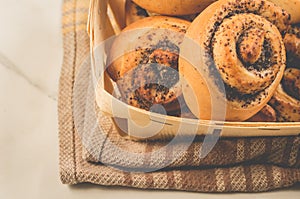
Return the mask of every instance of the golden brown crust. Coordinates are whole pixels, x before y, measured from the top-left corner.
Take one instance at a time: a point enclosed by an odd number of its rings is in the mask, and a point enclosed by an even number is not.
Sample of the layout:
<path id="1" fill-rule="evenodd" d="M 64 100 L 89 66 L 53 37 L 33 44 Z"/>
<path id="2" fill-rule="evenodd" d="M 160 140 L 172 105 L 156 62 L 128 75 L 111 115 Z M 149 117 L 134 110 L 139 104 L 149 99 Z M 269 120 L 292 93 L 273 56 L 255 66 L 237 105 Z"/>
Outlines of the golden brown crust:
<path id="1" fill-rule="evenodd" d="M 155 16 L 142 19 L 127 26 L 115 40 L 110 51 L 108 58 L 108 66 L 107 71 L 111 77 L 117 84 L 124 101 L 133 106 L 149 110 L 155 104 L 160 104 L 165 108 L 167 112 L 181 108 L 177 99 L 182 93 L 179 83 L 178 64 L 178 60 L 179 46 L 190 23 L 187 21 L 175 18 L 160 16 Z"/>
<path id="2" fill-rule="evenodd" d="M 197 69 L 188 62 L 191 61 L 180 58 L 180 70 L 187 85 L 183 87 L 183 93 L 188 105 L 195 115 L 202 119 L 212 119 L 212 98 L 222 98 L 222 88 L 220 81 L 224 81 L 224 89 L 226 89 L 226 114 L 225 119 L 232 121 L 242 121 L 248 119 L 264 107 L 271 97 L 279 83 L 284 71 L 286 59 L 285 54 L 285 49 L 281 35 L 286 31 L 289 24 L 289 16 L 285 11 L 271 3 L 263 0 L 219 0 L 211 5 L 200 14 L 192 23 L 186 35 L 187 39 L 195 42 L 203 53 L 196 65 Z M 250 46 L 242 52 L 238 52 L 240 42 L 247 45 L 247 42 L 242 40 L 243 36 L 246 40 L 257 40 L 257 44 L 253 44 L 252 53 L 249 59 L 242 60 L 242 54 L 250 50 Z M 265 40 L 261 40 L 250 32 L 261 30 Z M 219 75 L 223 79 L 215 78 Z M 252 34 L 252 39 L 248 36 Z M 259 54 L 261 58 L 257 60 Z M 214 119 L 223 119 L 218 117 Z M 196 71 L 192 73 L 189 71 Z"/>
<path id="3" fill-rule="evenodd" d="M 161 14 L 154 13 L 147 10 L 139 6 L 131 0 L 126 0 L 125 8 L 126 12 L 126 17 L 125 15 L 126 21 L 126 25 L 128 25 L 141 19 L 151 16 L 160 16 Z M 173 17 L 175 17 L 186 20 L 191 22 L 197 17 L 198 13 L 194 14 L 186 15 L 173 15 Z"/>
<path id="4" fill-rule="evenodd" d="M 173 15 L 171 16 L 180 15 L 187 15 L 199 13 L 216 0 L 133 0 L 134 2 L 143 8 L 152 12 L 165 15 Z"/>

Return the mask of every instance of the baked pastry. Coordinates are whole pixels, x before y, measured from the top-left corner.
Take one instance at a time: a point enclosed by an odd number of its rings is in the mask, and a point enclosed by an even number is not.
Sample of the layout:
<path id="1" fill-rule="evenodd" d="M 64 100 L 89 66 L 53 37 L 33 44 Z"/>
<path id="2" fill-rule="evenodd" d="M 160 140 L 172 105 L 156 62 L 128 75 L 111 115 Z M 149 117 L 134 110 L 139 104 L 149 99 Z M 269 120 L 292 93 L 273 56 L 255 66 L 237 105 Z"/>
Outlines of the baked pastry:
<path id="1" fill-rule="evenodd" d="M 300 23 L 300 0 L 268 0 L 270 1 L 277 5 L 281 7 L 288 12 L 291 16 L 291 23 Z"/>
<path id="2" fill-rule="evenodd" d="M 277 120 L 276 113 L 274 109 L 269 105 L 268 104 L 266 105 L 257 113 L 253 116 L 246 121 L 248 122 L 276 122 Z"/>
<path id="3" fill-rule="evenodd" d="M 125 28 L 122 32 L 114 41 L 108 56 L 107 67 L 107 71 L 113 81 L 115 81 L 121 94 L 121 99 L 130 105 L 147 110 L 151 110 L 155 112 L 166 111 L 166 115 L 180 109 L 180 98 L 182 98 L 182 93 L 179 81 L 178 65 L 179 47 L 190 22 L 175 18 L 163 16 L 154 16 L 145 18 L 131 24 Z M 161 110 L 162 106 L 164 110 Z"/>
<path id="4" fill-rule="evenodd" d="M 270 101 L 270 105 L 276 110 L 277 114 L 277 120 L 281 122 L 300 122 L 300 27 L 292 25 L 289 29 L 287 33 L 284 38 L 284 42 L 287 50 L 287 67 L 288 67 L 285 71 L 284 76 L 279 87 L 277 89 Z"/>
<path id="5" fill-rule="evenodd" d="M 300 122 L 300 69 L 293 68 L 289 68 L 285 70 L 284 77 L 283 76 L 282 82 L 278 87 L 276 91 L 270 101 L 270 105 L 276 110 L 277 116 L 277 121 L 284 122 Z"/>
<path id="6" fill-rule="evenodd" d="M 186 37 L 181 48 L 181 55 L 179 61 L 179 70 L 182 76 L 181 80 L 183 85 L 183 94 L 188 106 L 194 114 L 201 119 L 206 119 L 236 121 L 243 121 L 251 117 L 264 107 L 270 99 L 279 84 L 284 72 L 286 64 L 286 53 L 282 37 L 289 25 L 289 14 L 281 8 L 268 1 L 260 0 L 219 0 L 208 7 L 193 21 L 186 34 Z"/>
<path id="7" fill-rule="evenodd" d="M 128 25 L 143 18 L 151 16 L 156 16 L 161 14 L 154 13 L 142 8 L 142 7 L 139 6 L 131 0 L 126 0 L 125 10 L 126 12 L 126 17 L 125 15 L 126 21 L 126 25 Z M 175 15 L 172 17 L 177 17 L 191 22 L 192 21 L 193 21 L 198 14 L 197 12 L 197 14 L 183 15 Z"/>
<path id="8" fill-rule="evenodd" d="M 205 9 L 205 8 L 216 0 L 133 0 L 135 3 L 145 9 L 155 13 L 166 15 L 187 15 L 199 13 Z"/>
<path id="9" fill-rule="evenodd" d="M 300 67 L 300 27 L 299 25 L 297 26 L 291 26 L 288 31 L 284 38 L 284 43 L 287 51 L 288 57 L 287 61 L 289 62 L 287 63 L 293 67 L 297 67 L 299 64 L 299 69 Z"/>

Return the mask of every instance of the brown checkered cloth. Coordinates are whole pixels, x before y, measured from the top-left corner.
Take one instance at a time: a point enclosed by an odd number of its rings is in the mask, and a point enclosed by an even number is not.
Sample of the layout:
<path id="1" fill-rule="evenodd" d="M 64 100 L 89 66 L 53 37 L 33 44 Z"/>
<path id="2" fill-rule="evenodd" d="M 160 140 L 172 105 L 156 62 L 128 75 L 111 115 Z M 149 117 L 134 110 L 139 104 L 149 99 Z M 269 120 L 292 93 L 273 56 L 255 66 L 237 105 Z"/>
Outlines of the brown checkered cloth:
<path id="1" fill-rule="evenodd" d="M 99 129 L 89 136 L 89 147 L 82 143 L 87 142 L 77 130 L 76 121 L 84 122 L 84 115 L 86 106 L 82 105 L 81 109 L 74 109 L 74 96 L 78 97 L 78 91 L 83 98 L 89 94 L 90 71 L 89 52 L 89 39 L 86 30 L 89 2 L 88 0 L 64 0 L 63 9 L 62 26 L 64 45 L 64 60 L 61 72 L 60 82 L 58 111 L 59 115 L 60 163 L 60 173 L 61 181 L 65 184 L 75 184 L 85 182 L 108 186 L 114 185 L 150 189 L 159 189 L 180 190 L 204 192 L 262 192 L 291 186 L 300 181 L 300 136 L 290 137 L 234 138 L 221 138 L 211 152 L 201 160 L 199 156 L 203 141 L 201 137 L 195 139 L 188 149 L 178 156 L 176 156 L 182 147 L 181 143 L 175 144 L 171 149 L 159 154 L 153 153 L 151 157 L 148 152 L 153 152 L 169 143 L 166 141 L 138 142 L 127 139 L 118 133 L 110 118 L 103 115 L 99 112 L 97 116 L 101 129 L 107 130 L 105 134 Z M 150 172 L 129 172 L 128 169 L 137 170 L 149 165 L 154 170 L 159 167 L 172 156 L 177 158 L 165 168 Z M 111 146 L 113 144 L 123 151 L 140 154 L 142 158 L 127 157 Z M 76 80 L 80 90 L 75 92 Z M 79 115 L 79 119 L 74 117 L 74 112 Z"/>

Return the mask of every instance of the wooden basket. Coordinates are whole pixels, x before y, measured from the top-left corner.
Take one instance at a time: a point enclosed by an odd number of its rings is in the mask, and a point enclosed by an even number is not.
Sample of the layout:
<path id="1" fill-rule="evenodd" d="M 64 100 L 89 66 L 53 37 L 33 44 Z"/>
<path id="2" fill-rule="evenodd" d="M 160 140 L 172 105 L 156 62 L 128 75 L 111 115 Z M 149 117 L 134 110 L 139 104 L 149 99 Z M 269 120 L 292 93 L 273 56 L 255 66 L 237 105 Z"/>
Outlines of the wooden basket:
<path id="1" fill-rule="evenodd" d="M 300 135 L 300 122 L 287 122 L 283 123 L 275 122 L 223 122 L 191 119 L 169 116 L 153 113 L 127 105 L 112 96 L 113 83 L 106 74 L 100 79 L 95 78 L 96 91 L 96 101 L 99 108 L 103 113 L 113 118 L 121 119 L 126 125 L 129 136 L 143 139 L 151 137 L 160 138 L 158 137 L 174 136 L 178 134 L 191 134 L 204 135 L 218 132 L 221 136 L 234 137 L 261 136 L 277 136 Z M 92 69 L 93 73 L 95 74 L 104 69 L 105 61 L 105 53 L 102 55 L 96 54 L 95 51 L 105 40 L 114 35 L 118 34 L 125 25 L 125 0 L 91 0 L 88 25 L 88 32 L 90 36 L 91 57 Z M 100 59 L 100 67 L 98 63 Z"/>

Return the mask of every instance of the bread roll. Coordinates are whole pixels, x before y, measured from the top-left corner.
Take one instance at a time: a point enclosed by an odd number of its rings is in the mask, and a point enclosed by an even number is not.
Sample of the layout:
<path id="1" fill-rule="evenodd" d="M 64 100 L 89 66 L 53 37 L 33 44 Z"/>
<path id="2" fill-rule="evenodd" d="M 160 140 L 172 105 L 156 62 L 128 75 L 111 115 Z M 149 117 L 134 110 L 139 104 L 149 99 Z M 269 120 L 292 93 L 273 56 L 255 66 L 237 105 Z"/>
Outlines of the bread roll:
<path id="1" fill-rule="evenodd" d="M 135 3 L 145 9 L 155 13 L 166 15 L 173 15 L 171 16 L 178 15 L 187 15 L 199 13 L 205 9 L 205 8 L 216 0 L 133 0 Z"/>
<path id="2" fill-rule="evenodd" d="M 277 5 L 281 7 L 289 13 L 291 17 L 291 22 L 294 23 L 300 23 L 300 0 L 268 0 L 270 1 Z"/>
<path id="3" fill-rule="evenodd" d="M 277 120 L 281 122 L 300 122 L 300 69 L 293 68 L 289 68 L 285 71 L 284 76 L 282 82 L 278 87 L 271 100 L 270 101 L 270 105 L 276 110 L 277 116 Z"/>
<path id="4" fill-rule="evenodd" d="M 152 16 L 156 16 L 161 14 L 154 13 L 142 8 L 135 3 L 131 0 L 126 0 L 126 7 L 125 5 L 126 14 L 125 19 L 126 17 L 126 25 L 128 25 L 134 22 L 147 17 Z M 191 22 L 192 21 L 195 19 L 198 14 L 197 12 L 196 14 L 184 15 L 175 15 L 172 17 L 177 17 Z"/>
<path id="5" fill-rule="evenodd" d="M 270 99 L 279 84 L 284 72 L 286 60 L 286 53 L 282 37 L 289 25 L 289 15 L 281 8 L 268 1 L 260 0 L 219 0 L 208 7 L 194 20 L 188 30 L 183 44 L 181 50 L 181 56 L 179 62 L 179 70 L 182 75 L 183 90 L 183 94 L 188 106 L 194 114 L 201 119 L 206 119 L 236 121 L 243 121 L 251 117 L 264 107 Z M 222 112 L 221 108 L 225 106 L 227 107 Z"/>
<path id="6" fill-rule="evenodd" d="M 291 26 L 288 31 L 284 38 L 284 43 L 287 51 L 288 57 L 288 64 L 295 64 L 295 65 L 291 67 L 297 67 L 298 64 L 300 69 L 300 27 L 298 26 Z"/>
<path id="7" fill-rule="evenodd" d="M 167 114 L 176 111 L 180 108 L 180 98 L 182 95 L 181 87 L 179 83 L 178 64 L 179 50 L 179 46 L 190 23 L 187 21 L 175 18 L 162 16 L 154 16 L 145 18 L 135 22 L 126 27 L 119 36 L 115 39 L 108 57 L 107 66 L 107 71 L 110 76 L 117 84 L 121 94 L 122 100 L 130 105 L 147 110 L 149 110 L 157 105 L 161 105 L 165 110 Z"/>

